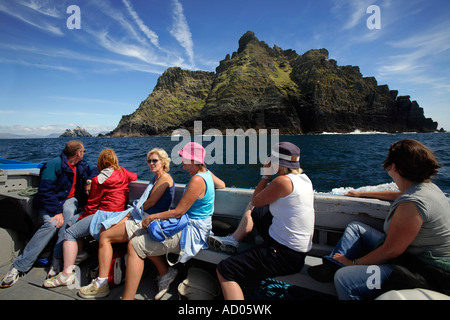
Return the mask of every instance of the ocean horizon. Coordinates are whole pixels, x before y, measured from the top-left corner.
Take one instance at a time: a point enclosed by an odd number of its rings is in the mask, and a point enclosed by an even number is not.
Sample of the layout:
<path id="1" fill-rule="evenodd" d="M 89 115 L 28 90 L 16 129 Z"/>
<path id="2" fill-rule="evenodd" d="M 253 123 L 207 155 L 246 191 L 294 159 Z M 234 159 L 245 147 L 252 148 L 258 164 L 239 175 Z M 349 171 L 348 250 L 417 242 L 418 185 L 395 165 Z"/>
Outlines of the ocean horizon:
<path id="1" fill-rule="evenodd" d="M 450 133 L 402 133 L 364 132 L 356 131 L 351 133 L 341 133 L 325 132 L 321 134 L 293 135 L 277 135 L 278 141 L 288 141 L 297 145 L 301 150 L 301 167 L 310 178 L 316 193 L 342 195 L 352 189 L 363 191 L 390 190 L 396 189 L 396 185 L 383 169 L 382 164 L 392 143 L 402 139 L 415 139 L 428 146 L 437 156 L 441 167 L 438 174 L 431 180 L 450 198 Z M 222 142 L 224 147 L 219 153 L 212 152 L 214 163 L 207 162 L 207 167 L 227 183 L 227 187 L 246 188 L 254 188 L 260 180 L 260 169 L 264 161 L 263 153 L 270 149 L 271 137 L 268 129 L 267 145 L 258 138 L 258 155 L 256 163 L 249 153 L 256 151 L 250 147 L 250 137 L 246 136 L 244 150 L 237 143 L 239 136 L 223 137 L 205 135 L 196 137 L 208 151 Z M 146 153 L 156 147 L 163 148 L 172 157 L 172 151 L 189 137 L 181 136 L 152 136 L 148 137 L 101 137 L 79 138 L 84 144 L 86 151 L 84 159 L 92 166 L 96 165 L 98 154 L 105 148 L 112 148 L 117 153 L 120 165 L 131 171 L 136 172 L 139 180 L 150 180 L 152 176 L 146 163 Z M 0 158 L 41 163 L 45 162 L 59 155 L 64 147 L 65 143 L 74 138 L 17 138 L 15 139 L 0 139 Z M 176 159 L 172 159 L 170 172 L 176 183 L 187 183 L 191 177 L 182 169 L 182 164 L 176 164 Z M 226 138 L 233 141 L 234 163 L 227 158 Z"/>

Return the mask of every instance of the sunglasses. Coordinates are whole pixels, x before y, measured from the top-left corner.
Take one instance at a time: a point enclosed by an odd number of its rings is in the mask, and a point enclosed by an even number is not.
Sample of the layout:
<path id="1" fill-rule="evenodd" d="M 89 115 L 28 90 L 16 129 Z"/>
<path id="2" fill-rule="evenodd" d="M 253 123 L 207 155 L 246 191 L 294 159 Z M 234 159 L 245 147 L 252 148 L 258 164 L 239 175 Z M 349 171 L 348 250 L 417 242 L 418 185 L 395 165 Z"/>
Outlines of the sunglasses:
<path id="1" fill-rule="evenodd" d="M 147 159 L 147 163 L 150 163 L 148 164 L 152 163 L 156 163 L 160 160 L 158 159 Z"/>

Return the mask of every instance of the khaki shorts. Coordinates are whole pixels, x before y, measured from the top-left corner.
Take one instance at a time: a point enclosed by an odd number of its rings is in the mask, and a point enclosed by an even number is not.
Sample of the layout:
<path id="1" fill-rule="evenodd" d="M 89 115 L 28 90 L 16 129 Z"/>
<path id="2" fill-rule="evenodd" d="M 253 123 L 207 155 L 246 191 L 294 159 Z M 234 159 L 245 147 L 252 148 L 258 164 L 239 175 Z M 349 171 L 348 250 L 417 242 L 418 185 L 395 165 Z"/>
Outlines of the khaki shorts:
<path id="1" fill-rule="evenodd" d="M 181 232 L 180 232 L 171 238 L 167 239 L 163 242 L 156 241 L 151 238 L 148 233 L 146 229 L 142 228 L 141 223 L 136 224 L 135 220 L 131 218 L 125 222 L 126 231 L 129 238 L 138 256 L 144 259 L 149 256 L 157 256 L 166 255 L 166 253 L 172 253 L 179 254 L 181 250 L 180 245 Z"/>

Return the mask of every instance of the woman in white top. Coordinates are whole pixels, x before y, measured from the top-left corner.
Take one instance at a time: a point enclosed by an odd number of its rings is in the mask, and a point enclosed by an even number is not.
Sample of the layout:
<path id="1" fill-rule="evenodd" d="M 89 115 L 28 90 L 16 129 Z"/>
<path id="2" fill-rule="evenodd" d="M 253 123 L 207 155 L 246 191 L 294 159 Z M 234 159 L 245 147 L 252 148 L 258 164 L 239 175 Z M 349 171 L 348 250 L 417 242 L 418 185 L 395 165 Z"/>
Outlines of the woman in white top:
<path id="1" fill-rule="evenodd" d="M 262 176 L 261 180 L 255 190 L 251 202 L 247 207 L 238 227 L 233 234 L 225 237 L 209 236 L 208 243 L 211 249 L 233 254 L 237 252 L 239 244 L 255 227 L 263 238 L 265 242 L 224 260 L 218 264 L 217 272 L 224 296 L 228 300 L 237 300 L 245 298 L 241 286 L 246 283 L 271 277 L 292 274 L 300 271 L 303 266 L 306 253 L 311 249 L 314 226 L 314 194 L 311 180 L 302 172 L 299 161 L 300 157 L 300 148 L 288 142 L 282 142 L 273 147 L 270 157 L 270 163 L 264 166 L 272 168 L 279 175 L 268 185 L 270 176 Z"/>

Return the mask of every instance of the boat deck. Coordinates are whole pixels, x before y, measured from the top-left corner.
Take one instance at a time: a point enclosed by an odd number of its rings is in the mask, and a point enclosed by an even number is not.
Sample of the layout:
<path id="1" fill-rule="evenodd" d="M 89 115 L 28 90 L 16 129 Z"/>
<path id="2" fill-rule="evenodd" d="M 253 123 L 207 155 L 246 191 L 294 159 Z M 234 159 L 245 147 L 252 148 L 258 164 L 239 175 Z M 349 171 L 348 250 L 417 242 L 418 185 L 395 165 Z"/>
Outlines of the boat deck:
<path id="1" fill-rule="evenodd" d="M 21 277 L 15 285 L 10 288 L 0 289 L 0 300 L 85 300 L 77 295 L 78 289 L 70 289 L 67 287 L 61 287 L 49 289 L 42 287 L 49 267 L 34 267 L 25 276 Z M 298 274 L 282 277 L 274 278 L 277 280 L 284 281 L 292 284 L 304 289 L 304 299 L 337 299 L 333 283 L 321 283 L 314 280 L 307 275 L 307 268 L 314 265 L 321 263 L 321 259 L 311 256 L 307 256 L 305 267 Z M 214 263 L 209 263 L 204 260 L 217 259 L 219 255 L 221 260 L 228 255 L 207 250 L 205 251 L 200 253 L 198 257 L 185 265 L 176 265 L 179 274 L 167 293 L 163 296 L 162 300 L 179 300 L 183 298 L 179 295 L 177 290 L 178 286 L 186 277 L 188 269 L 192 266 L 196 266 L 213 273 L 215 269 Z M 145 267 L 143 276 L 135 298 L 137 300 L 153 300 L 157 292 L 156 270 L 152 266 L 150 261 L 146 261 Z M 80 284 L 82 286 L 89 284 L 89 279 L 85 276 L 90 265 L 93 265 L 92 259 L 89 259 L 79 266 L 81 271 Z M 108 297 L 97 299 L 100 300 L 119 300 L 122 295 L 124 287 L 123 283 L 117 287 L 112 289 Z M 9 271 L 10 264 L 0 267 L 0 277 L 3 277 Z M 224 298 L 220 295 L 217 299 L 221 300 Z"/>
<path id="2" fill-rule="evenodd" d="M 95 255 L 96 248 L 94 246 L 94 252 L 87 250 L 90 254 L 89 258 L 77 267 L 80 275 L 77 279 L 78 284 L 71 288 L 64 286 L 50 289 L 43 287 L 49 267 L 33 267 L 27 274 L 20 278 L 16 284 L 9 288 L 0 289 L 0 300 L 86 300 L 77 295 L 79 287 L 84 286 L 89 284 L 91 280 L 87 275 L 90 269 L 98 265 Z M 153 300 L 158 291 L 157 280 L 157 272 L 150 260 L 146 260 L 143 274 L 135 299 L 138 300 Z M 163 296 L 162 300 L 179 300 L 180 298 L 177 289 L 178 285 L 186 278 L 188 265 L 177 265 L 178 275 L 168 292 Z M 99 298 L 96 300 L 119 300 L 123 294 L 124 286 L 124 282 L 116 287 L 111 289 L 110 294 L 104 298 Z M 0 267 L 0 276 L 1 278 L 10 270 L 11 263 Z"/>
<path id="3" fill-rule="evenodd" d="M 305 299 L 317 298 L 334 299 L 336 294 L 333 283 L 322 284 L 312 279 L 307 273 L 307 268 L 321 263 L 320 256 L 329 253 L 340 236 L 346 225 L 353 220 L 360 220 L 376 227 L 380 226 L 387 212 L 388 202 L 326 195 L 315 195 L 316 225 L 313 248 L 306 260 L 305 266 L 298 274 L 275 278 L 305 289 Z M 0 300 L 27 300 L 44 299 L 73 300 L 82 299 L 77 294 L 78 290 L 64 287 L 48 289 L 42 287 L 47 272 L 46 268 L 35 267 L 23 277 L 12 288 L 0 289 Z M 215 211 L 214 216 L 220 222 L 235 228 L 239 222 L 245 207 L 250 201 L 253 190 L 234 188 L 216 191 Z M 37 171 L 31 172 L 10 171 L 1 176 L 0 191 L 0 199 L 4 197 L 13 198 L 20 201 L 23 206 L 31 212 L 30 197 L 18 194 L 19 190 L 36 185 Z M 215 276 L 215 265 L 228 255 L 210 250 L 204 250 L 184 265 L 178 263 L 175 267 L 180 271 L 176 280 L 171 286 L 169 291 L 162 299 L 167 300 L 180 300 L 177 289 L 179 284 L 186 278 L 189 267 L 193 265 L 209 271 Z M 145 270 L 135 299 L 153 299 L 157 291 L 156 270 L 151 263 L 147 260 Z M 13 248 L 5 248 L 8 253 L 2 254 L 2 260 L 0 264 L 0 276 L 3 277 L 9 269 L 14 257 L 20 251 L 15 248 L 18 244 L 17 239 L 5 229 L 1 229 L 5 232 L 0 234 L 1 242 L 13 244 Z M 143 181 L 130 182 L 130 202 L 140 197 L 149 182 Z M 81 286 L 87 285 L 90 281 L 85 275 L 87 270 L 94 262 L 88 260 L 80 266 L 80 278 Z M 116 288 L 112 289 L 110 295 L 102 300 L 115 300 L 121 297 L 123 290 L 123 284 Z M 177 184 L 175 197 L 173 205 L 177 203 L 181 197 L 184 189 L 184 185 Z M 92 259 L 96 258 L 97 253 L 95 249 L 91 254 Z"/>
<path id="4" fill-rule="evenodd" d="M 15 285 L 10 288 L 0 289 L 0 300 L 85 300 L 77 295 L 78 289 L 70 289 L 66 287 L 61 287 L 49 289 L 42 286 L 47 272 L 45 268 L 33 268 L 27 275 L 21 278 Z M 152 300 L 157 292 L 156 274 L 146 270 L 135 298 L 137 300 Z M 119 286 L 112 289 L 108 297 L 97 299 L 100 300 L 119 300 L 123 293 L 124 283 Z M 177 289 L 178 284 L 174 283 L 171 287 L 169 291 L 161 300 L 179 300 Z M 0 270 L 0 275 L 2 278 L 9 269 L 9 267 L 2 267 Z M 81 286 L 89 284 L 89 281 L 86 280 L 81 282 Z M 178 277 L 180 283 L 183 279 Z"/>

